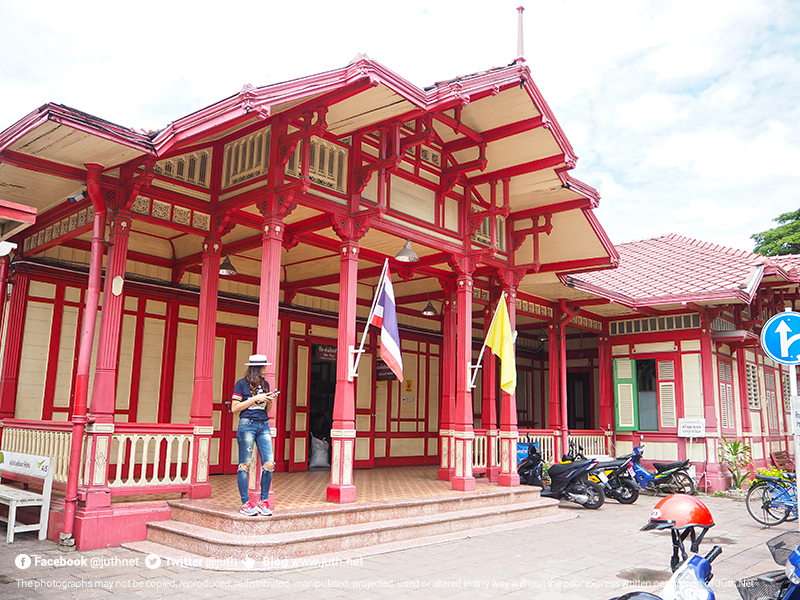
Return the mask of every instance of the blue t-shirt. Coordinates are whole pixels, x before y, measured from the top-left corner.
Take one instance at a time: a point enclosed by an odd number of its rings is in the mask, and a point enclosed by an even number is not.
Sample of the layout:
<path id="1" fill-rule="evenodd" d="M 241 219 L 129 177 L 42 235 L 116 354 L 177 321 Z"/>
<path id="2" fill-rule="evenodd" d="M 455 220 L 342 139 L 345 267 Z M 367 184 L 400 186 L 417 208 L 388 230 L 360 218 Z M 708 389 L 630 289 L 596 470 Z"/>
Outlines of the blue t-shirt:
<path id="1" fill-rule="evenodd" d="M 239 413 L 240 418 L 246 418 L 259 421 L 269 421 L 267 409 L 267 403 L 259 406 L 253 404 Z M 236 383 L 232 397 L 233 400 L 240 401 L 246 400 L 252 396 L 249 383 L 244 377 Z M 265 389 L 258 385 L 255 395 L 270 391 L 268 382 L 264 381 Z"/>

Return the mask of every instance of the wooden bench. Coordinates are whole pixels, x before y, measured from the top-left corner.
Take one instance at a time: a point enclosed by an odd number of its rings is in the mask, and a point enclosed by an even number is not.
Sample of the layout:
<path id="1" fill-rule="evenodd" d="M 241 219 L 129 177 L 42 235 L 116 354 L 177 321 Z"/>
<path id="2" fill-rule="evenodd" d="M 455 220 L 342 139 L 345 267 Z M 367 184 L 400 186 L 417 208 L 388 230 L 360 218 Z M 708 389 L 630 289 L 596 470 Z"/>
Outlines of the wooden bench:
<path id="1" fill-rule="evenodd" d="M 0 483 L 0 503 L 8 505 L 9 509 L 7 518 L 0 516 L 0 521 L 7 522 L 7 543 L 13 543 L 15 532 L 39 531 L 39 540 L 46 540 L 47 534 L 53 474 L 50 468 L 51 458 L 11 452 L 0 452 L 0 477 L 7 473 L 23 476 L 26 480 L 42 479 L 42 493 L 37 493 L 14 486 Z M 39 522 L 34 524 L 18 523 L 16 519 L 18 507 L 41 506 Z"/>
<path id="2" fill-rule="evenodd" d="M 770 457 L 774 465 L 779 469 L 783 471 L 788 471 L 795 472 L 795 464 L 792 456 L 787 451 L 779 451 L 777 452 L 771 452 Z"/>

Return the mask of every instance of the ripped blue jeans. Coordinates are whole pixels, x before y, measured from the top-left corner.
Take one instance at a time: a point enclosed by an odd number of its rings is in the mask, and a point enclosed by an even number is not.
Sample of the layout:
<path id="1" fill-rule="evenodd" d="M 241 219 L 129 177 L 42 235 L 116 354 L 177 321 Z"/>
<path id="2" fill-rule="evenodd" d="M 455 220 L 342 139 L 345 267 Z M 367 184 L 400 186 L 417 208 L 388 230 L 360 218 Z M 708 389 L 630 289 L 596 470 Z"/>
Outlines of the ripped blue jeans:
<path id="1" fill-rule="evenodd" d="M 254 446 L 257 446 L 261 461 L 260 498 L 266 502 L 271 485 L 274 467 L 273 460 L 274 460 L 270 429 L 268 421 L 254 420 L 246 418 L 240 418 L 237 433 L 237 439 L 239 451 L 237 477 L 238 490 L 243 504 L 248 501 L 248 475 Z"/>

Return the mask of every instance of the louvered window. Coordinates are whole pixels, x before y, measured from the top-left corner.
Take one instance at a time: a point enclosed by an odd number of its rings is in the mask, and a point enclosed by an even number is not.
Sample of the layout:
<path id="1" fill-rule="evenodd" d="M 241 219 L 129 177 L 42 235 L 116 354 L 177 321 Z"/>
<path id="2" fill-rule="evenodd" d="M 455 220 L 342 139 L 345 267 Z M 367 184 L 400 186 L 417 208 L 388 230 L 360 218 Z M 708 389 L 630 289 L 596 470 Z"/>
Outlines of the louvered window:
<path id="1" fill-rule="evenodd" d="M 782 381 L 783 398 L 783 402 L 784 410 L 787 413 L 791 412 L 791 392 L 790 377 L 788 373 L 782 373 L 781 377 Z"/>
<path id="2" fill-rule="evenodd" d="M 767 413 L 769 428 L 773 431 L 778 431 L 778 411 L 777 404 L 776 383 L 774 373 L 768 370 L 765 374 L 765 392 L 767 407 Z"/>
<path id="3" fill-rule="evenodd" d="M 747 395 L 749 408 L 754 409 L 760 408 L 759 392 L 758 385 L 758 369 L 756 365 L 751 363 L 746 363 Z"/>
<path id="4" fill-rule="evenodd" d="M 660 418 L 661 426 L 667 428 L 677 427 L 677 419 L 675 389 L 675 380 L 674 361 L 658 361 L 657 366 Z"/>
<path id="5" fill-rule="evenodd" d="M 730 362 L 720 360 L 718 364 L 720 399 L 720 404 L 721 426 L 724 428 L 733 428 L 735 424 L 733 401 L 732 366 Z"/>

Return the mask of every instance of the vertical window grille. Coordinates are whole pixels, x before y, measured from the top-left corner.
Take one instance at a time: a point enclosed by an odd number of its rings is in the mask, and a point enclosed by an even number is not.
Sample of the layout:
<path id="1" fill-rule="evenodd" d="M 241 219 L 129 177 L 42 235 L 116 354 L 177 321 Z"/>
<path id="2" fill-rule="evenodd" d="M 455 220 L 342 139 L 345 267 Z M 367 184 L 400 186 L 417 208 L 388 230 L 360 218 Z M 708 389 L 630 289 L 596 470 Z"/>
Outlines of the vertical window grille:
<path id="1" fill-rule="evenodd" d="M 782 373 L 781 378 L 782 378 L 783 398 L 784 411 L 788 414 L 791 410 L 791 393 L 790 378 L 788 373 Z"/>
<path id="2" fill-rule="evenodd" d="M 758 385 L 758 370 L 756 365 L 749 362 L 746 366 L 747 392 L 749 408 L 754 409 L 760 408 L 760 403 Z"/>

